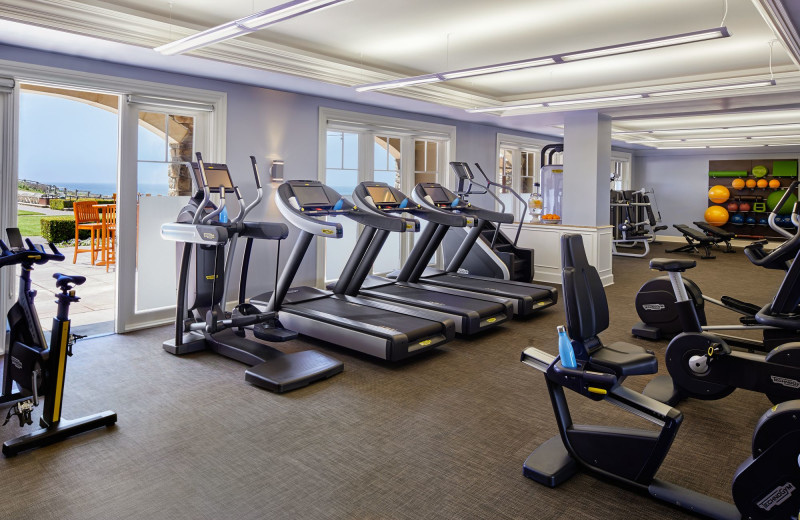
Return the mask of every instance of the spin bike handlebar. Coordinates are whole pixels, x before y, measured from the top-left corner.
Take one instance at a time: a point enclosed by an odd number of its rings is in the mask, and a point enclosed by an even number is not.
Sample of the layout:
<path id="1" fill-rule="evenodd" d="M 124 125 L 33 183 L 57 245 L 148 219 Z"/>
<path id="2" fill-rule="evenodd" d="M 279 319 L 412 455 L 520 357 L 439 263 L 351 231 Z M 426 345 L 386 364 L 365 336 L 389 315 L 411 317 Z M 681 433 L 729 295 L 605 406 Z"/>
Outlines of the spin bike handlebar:
<path id="1" fill-rule="evenodd" d="M 42 246 L 38 246 L 32 243 L 30 239 L 26 237 L 25 241 L 28 247 L 27 249 L 11 249 L 0 239 L 0 268 L 8 265 L 27 264 L 31 265 L 35 264 L 40 265 L 50 261 L 63 261 L 65 257 L 59 251 L 52 242 L 47 243 L 52 253 L 46 252 Z"/>

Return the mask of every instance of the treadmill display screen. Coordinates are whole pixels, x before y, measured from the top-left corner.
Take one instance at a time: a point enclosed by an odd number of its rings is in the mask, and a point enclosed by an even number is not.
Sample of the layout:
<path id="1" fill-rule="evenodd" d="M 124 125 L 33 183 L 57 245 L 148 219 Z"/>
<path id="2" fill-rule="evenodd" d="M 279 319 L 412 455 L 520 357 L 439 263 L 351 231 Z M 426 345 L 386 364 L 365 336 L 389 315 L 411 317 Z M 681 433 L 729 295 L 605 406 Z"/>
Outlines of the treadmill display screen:
<path id="1" fill-rule="evenodd" d="M 331 203 L 322 186 L 301 186 L 293 185 L 292 189 L 298 203 L 301 207 L 312 206 L 330 206 Z"/>
<path id="2" fill-rule="evenodd" d="M 461 179 L 470 180 L 474 178 L 468 164 L 464 162 L 451 162 L 450 164 L 452 169 L 457 176 Z"/>
<path id="3" fill-rule="evenodd" d="M 425 187 L 424 189 L 427 195 L 430 196 L 434 203 L 450 203 L 450 199 L 442 188 L 438 186 L 432 187 Z"/>
<path id="4" fill-rule="evenodd" d="M 366 188 L 368 193 L 376 204 L 391 203 L 396 203 L 398 202 L 393 194 L 388 187 L 378 186 L 369 186 Z"/>

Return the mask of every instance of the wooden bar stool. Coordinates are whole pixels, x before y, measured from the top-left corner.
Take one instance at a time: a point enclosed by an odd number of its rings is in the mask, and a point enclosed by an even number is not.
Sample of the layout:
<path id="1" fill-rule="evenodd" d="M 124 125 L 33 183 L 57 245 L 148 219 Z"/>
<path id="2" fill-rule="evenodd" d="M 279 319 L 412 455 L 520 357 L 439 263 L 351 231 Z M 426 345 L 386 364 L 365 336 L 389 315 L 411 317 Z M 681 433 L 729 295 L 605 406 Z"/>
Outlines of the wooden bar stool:
<path id="1" fill-rule="evenodd" d="M 92 200 L 74 201 L 73 208 L 75 223 L 75 246 L 74 250 L 73 263 L 76 263 L 78 253 L 91 252 L 91 263 L 95 264 L 97 257 L 98 250 L 96 246 L 96 240 L 101 239 L 102 226 L 99 213 L 96 207 L 96 201 Z M 79 232 L 82 230 L 90 230 L 90 249 L 80 249 Z"/>
<path id="2" fill-rule="evenodd" d="M 95 206 L 100 213 L 101 219 L 102 239 L 101 244 L 102 260 L 96 265 L 105 265 L 107 273 L 109 269 L 109 265 L 114 264 L 116 259 L 115 248 L 116 216 L 116 204 L 104 204 Z"/>

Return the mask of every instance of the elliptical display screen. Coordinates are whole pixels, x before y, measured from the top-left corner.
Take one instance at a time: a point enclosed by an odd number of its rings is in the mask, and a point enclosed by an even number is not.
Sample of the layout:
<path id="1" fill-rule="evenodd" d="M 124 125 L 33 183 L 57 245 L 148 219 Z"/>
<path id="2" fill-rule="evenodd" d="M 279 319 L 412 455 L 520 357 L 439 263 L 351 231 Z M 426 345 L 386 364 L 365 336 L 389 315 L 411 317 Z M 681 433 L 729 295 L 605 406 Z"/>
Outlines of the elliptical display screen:
<path id="1" fill-rule="evenodd" d="M 297 200 L 297 202 L 301 207 L 316 206 L 330 206 L 332 205 L 322 186 L 301 186 L 293 185 L 292 190 Z"/>
<path id="2" fill-rule="evenodd" d="M 398 202 L 396 198 L 389 188 L 384 186 L 367 186 L 367 191 L 370 196 L 376 204 L 394 203 Z"/>
<path id="3" fill-rule="evenodd" d="M 466 162 L 451 162 L 450 165 L 454 173 L 461 179 L 468 180 L 472 180 L 474 177 L 469 166 Z"/>
<path id="4" fill-rule="evenodd" d="M 220 186 L 224 187 L 226 192 L 233 192 L 233 184 L 227 166 L 222 164 L 205 164 L 205 172 L 208 183 L 209 191 L 213 193 L 220 193 Z M 202 172 L 198 163 L 192 162 L 191 167 L 198 190 L 202 190 L 203 184 Z"/>
<path id="5" fill-rule="evenodd" d="M 450 200 L 443 188 L 439 186 L 435 186 L 431 187 L 423 187 L 427 195 L 430 196 L 434 203 L 438 204 L 443 203 L 445 204 L 450 203 Z"/>

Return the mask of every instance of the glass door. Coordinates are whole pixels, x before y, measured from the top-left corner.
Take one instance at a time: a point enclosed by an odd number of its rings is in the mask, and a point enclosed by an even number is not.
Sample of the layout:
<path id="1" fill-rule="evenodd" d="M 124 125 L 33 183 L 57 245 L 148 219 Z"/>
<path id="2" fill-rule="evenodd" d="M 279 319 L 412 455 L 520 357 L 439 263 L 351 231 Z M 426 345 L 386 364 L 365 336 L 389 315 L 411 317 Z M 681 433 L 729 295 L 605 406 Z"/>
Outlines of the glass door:
<path id="1" fill-rule="evenodd" d="M 354 189 L 362 180 L 359 171 L 359 134 L 350 132 L 338 131 L 327 131 L 327 137 L 325 178 L 323 182 L 335 190 L 341 195 L 349 199 Z M 326 240 L 321 245 L 325 250 L 325 261 L 324 280 L 326 284 L 337 279 L 342 271 L 350 253 L 354 249 L 359 231 L 358 226 L 355 222 L 347 218 L 341 218 L 337 221 L 343 225 L 343 235 L 342 239 Z"/>
<path id="2" fill-rule="evenodd" d="M 127 103 L 123 126 L 123 152 L 120 185 L 118 240 L 119 312 L 117 333 L 174 319 L 176 299 L 177 272 L 176 243 L 161 239 L 160 230 L 162 223 L 174 221 L 180 210 L 189 201 L 193 187 L 187 162 L 194 160 L 194 153 L 200 143 L 207 145 L 202 132 L 207 114 L 184 110 L 153 107 L 140 103 Z M 214 162 L 206 153 L 205 160 Z"/>

